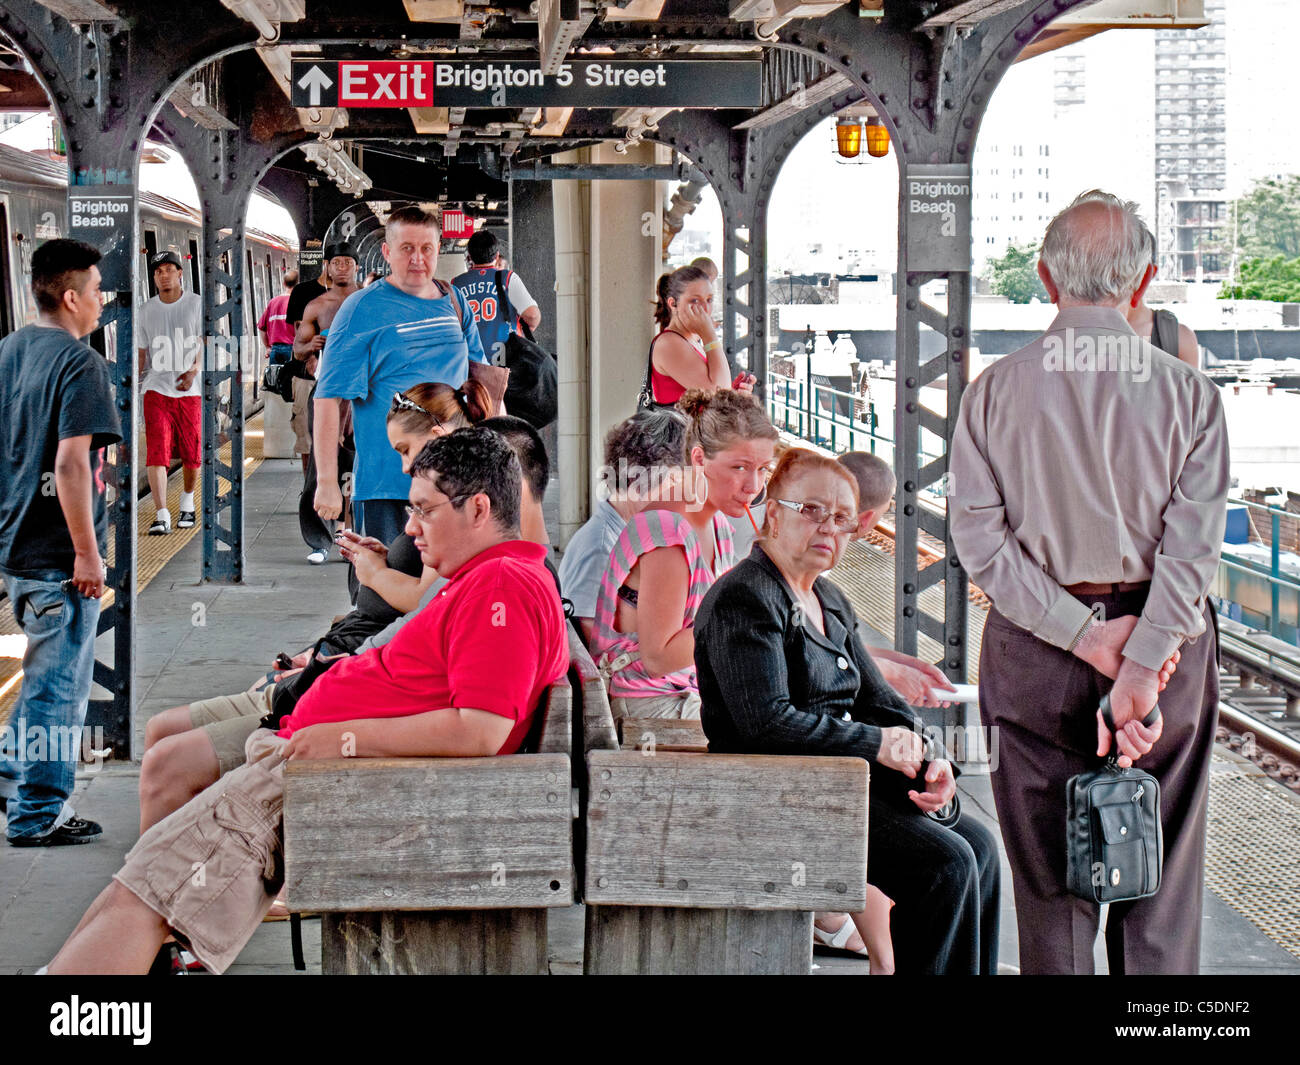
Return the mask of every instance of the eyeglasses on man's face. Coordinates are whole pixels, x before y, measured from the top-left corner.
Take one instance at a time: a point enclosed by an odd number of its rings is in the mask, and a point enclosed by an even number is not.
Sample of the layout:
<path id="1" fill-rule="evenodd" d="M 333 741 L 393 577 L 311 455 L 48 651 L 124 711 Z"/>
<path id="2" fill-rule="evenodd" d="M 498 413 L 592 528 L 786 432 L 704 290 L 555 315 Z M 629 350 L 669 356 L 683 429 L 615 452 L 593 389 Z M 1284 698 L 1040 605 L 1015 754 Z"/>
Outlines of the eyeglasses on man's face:
<path id="1" fill-rule="evenodd" d="M 429 520 L 433 511 L 444 505 L 456 502 L 456 500 L 450 498 L 440 502 L 424 507 L 414 504 L 409 504 L 405 505 L 404 509 L 408 517 L 413 517 L 421 521 Z"/>
<path id="2" fill-rule="evenodd" d="M 830 519 L 836 530 L 842 532 L 853 532 L 857 526 L 857 515 L 841 511 L 832 512 L 829 508 L 817 503 L 780 499 L 775 501 L 783 506 L 795 511 L 815 525 L 820 526 Z"/>

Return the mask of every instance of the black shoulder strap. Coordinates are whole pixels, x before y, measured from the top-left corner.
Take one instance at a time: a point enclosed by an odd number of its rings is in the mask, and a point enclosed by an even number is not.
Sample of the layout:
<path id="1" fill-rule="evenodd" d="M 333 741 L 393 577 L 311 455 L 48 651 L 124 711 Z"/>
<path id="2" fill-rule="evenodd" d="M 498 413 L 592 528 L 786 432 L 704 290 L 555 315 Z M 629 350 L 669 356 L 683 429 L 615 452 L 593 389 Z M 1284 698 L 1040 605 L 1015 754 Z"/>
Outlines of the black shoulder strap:
<path id="1" fill-rule="evenodd" d="M 1166 310 L 1155 310 L 1153 317 L 1153 328 L 1151 338 L 1151 343 L 1174 357 L 1178 357 L 1179 343 L 1179 332 L 1177 319 L 1173 312 Z"/>
<path id="2" fill-rule="evenodd" d="M 498 293 L 499 302 L 504 312 L 506 320 L 513 331 L 515 319 L 515 313 L 510 301 L 508 291 L 508 271 L 502 270 L 495 270 L 495 282 Z"/>

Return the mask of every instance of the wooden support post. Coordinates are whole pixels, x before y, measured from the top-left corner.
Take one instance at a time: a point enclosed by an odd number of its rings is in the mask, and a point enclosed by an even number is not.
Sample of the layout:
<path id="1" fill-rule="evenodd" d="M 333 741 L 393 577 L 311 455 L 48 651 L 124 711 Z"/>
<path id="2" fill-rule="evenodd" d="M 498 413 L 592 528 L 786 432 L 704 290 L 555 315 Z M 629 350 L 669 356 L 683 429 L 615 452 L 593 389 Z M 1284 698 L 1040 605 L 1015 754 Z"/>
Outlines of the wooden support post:
<path id="1" fill-rule="evenodd" d="M 812 959 L 812 915 L 810 911 L 719 909 L 643 906 L 587 906 L 583 972 L 598 975 L 702 975 L 725 974 L 760 975 L 803 975 L 809 973 Z"/>
<path id="2" fill-rule="evenodd" d="M 322 970 L 325 975 L 536 975 L 547 974 L 547 910 L 518 908 L 498 910 L 327 913 L 322 915 Z"/>

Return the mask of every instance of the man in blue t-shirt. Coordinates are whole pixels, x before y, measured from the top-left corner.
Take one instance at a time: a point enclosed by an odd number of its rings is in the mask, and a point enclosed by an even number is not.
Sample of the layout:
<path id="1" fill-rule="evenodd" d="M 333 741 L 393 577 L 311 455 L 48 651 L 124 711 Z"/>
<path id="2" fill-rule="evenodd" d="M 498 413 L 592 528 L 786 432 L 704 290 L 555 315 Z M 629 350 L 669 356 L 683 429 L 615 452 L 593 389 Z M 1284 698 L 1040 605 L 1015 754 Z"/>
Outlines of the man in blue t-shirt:
<path id="1" fill-rule="evenodd" d="M 11 719 L 0 731 L 0 808 L 7 812 L 7 840 L 13 846 L 48 846 L 87 843 L 102 835 L 99 824 L 75 817 L 70 802 L 92 681 L 95 636 L 104 586 L 107 524 L 103 449 L 122 440 L 107 361 L 80 340 L 95 329 L 101 313 L 99 252 L 87 243 L 57 238 L 39 246 L 31 257 L 31 283 L 39 319 L 0 341 L 0 525 L 0 572 L 15 618 L 27 639 L 22 684 Z"/>
<path id="2" fill-rule="evenodd" d="M 481 231 L 470 237 L 465 251 L 471 268 L 455 278 L 453 282 L 463 293 L 477 321 L 482 345 L 490 360 L 499 365 L 504 363 L 503 351 L 509 334 L 516 331 L 520 321 L 530 330 L 535 330 L 541 322 L 541 313 L 520 277 L 512 271 L 503 269 L 497 238 L 489 232 Z M 498 279 L 500 273 L 506 289 L 503 295 Z"/>
<path id="3" fill-rule="evenodd" d="M 386 420 L 394 395 L 425 381 L 460 387 L 469 377 L 469 361 L 487 363 L 470 306 L 450 286 L 446 294 L 434 279 L 441 230 L 436 215 L 413 205 L 393 210 L 388 219 L 382 252 L 392 271 L 385 279 L 348 297 L 333 320 L 317 374 L 313 443 L 318 479 L 314 509 L 325 520 L 338 519 L 343 506 L 338 474 L 339 399 L 352 400 L 356 454 L 353 483 L 353 503 L 356 530 L 388 544 L 404 529 L 410 481 L 387 437 Z"/>

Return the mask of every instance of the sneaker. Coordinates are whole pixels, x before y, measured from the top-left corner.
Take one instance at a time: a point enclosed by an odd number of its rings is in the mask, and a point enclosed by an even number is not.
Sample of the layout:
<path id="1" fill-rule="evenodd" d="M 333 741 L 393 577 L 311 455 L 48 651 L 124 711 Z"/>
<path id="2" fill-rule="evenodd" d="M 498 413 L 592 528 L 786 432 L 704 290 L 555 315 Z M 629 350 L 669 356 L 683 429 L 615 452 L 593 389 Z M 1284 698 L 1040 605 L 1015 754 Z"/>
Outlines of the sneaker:
<path id="1" fill-rule="evenodd" d="M 17 847 L 43 847 L 82 844 L 94 841 L 102 834 L 102 828 L 98 823 L 73 816 L 61 826 L 45 836 L 38 837 L 8 838 L 9 845 Z"/>
<path id="2" fill-rule="evenodd" d="M 313 565 L 321 565 L 327 562 L 330 552 L 328 548 L 326 549 L 321 549 L 311 552 L 307 557 L 308 562 Z"/>
<path id="3" fill-rule="evenodd" d="M 148 531 L 148 535 L 162 535 L 169 534 L 171 530 L 171 526 L 170 517 L 164 517 L 160 516 L 155 518 Z"/>
<path id="4" fill-rule="evenodd" d="M 196 523 L 196 511 L 180 511 L 177 523 L 177 528 L 181 529 L 192 528 Z"/>

